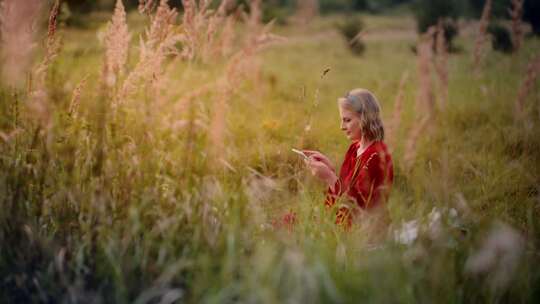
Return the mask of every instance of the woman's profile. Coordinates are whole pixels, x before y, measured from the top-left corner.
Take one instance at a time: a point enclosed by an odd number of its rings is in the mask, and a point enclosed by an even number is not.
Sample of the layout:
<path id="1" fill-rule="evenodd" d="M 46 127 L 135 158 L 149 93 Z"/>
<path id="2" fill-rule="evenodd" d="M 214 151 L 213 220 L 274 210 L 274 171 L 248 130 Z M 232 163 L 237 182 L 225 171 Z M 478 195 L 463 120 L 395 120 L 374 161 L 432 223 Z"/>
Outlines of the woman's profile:
<path id="1" fill-rule="evenodd" d="M 380 106 L 375 96 L 369 91 L 365 89 L 354 89 L 338 100 L 338 106 L 341 119 L 341 128 L 351 142 L 338 174 L 328 157 L 317 151 L 302 150 L 308 157 L 306 163 L 314 175 L 328 185 L 325 202 L 326 207 L 337 209 L 336 223 L 349 225 L 363 211 L 368 211 L 367 214 L 372 213 L 378 209 L 383 209 L 393 181 L 393 168 L 392 159 L 384 142 L 384 129 L 380 114 Z"/>

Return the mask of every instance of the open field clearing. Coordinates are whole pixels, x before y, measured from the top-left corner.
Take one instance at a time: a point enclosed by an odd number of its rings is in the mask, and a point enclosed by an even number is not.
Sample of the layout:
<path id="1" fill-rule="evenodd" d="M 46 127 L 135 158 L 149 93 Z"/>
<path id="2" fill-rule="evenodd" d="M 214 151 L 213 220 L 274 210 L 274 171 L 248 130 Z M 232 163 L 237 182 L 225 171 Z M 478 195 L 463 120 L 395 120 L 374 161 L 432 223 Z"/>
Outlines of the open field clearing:
<path id="1" fill-rule="evenodd" d="M 474 61 L 480 22 L 460 21 L 460 35 L 454 40 L 452 53 L 441 48 L 440 33 L 418 36 L 414 17 L 407 11 L 390 14 L 355 14 L 364 21 L 363 55 L 353 55 L 337 25 L 353 15 L 330 14 L 315 17 L 307 23 L 264 24 L 255 0 L 243 14 L 218 7 L 211 11 L 191 6 L 179 12 L 162 1 L 156 9 L 142 13 L 117 4 L 115 13 L 96 12 L 81 17 L 82 26 L 57 25 L 54 7 L 46 30 L 46 16 L 32 34 L 2 35 L 3 78 L 0 89 L 0 303 L 358 303 L 537 303 L 540 299 L 540 89 L 537 76 L 540 71 L 540 38 L 526 34 L 520 51 L 510 54 L 496 53 L 486 41 L 477 65 Z M 347 229 L 335 224 L 335 209 L 324 208 L 325 186 L 315 179 L 292 148 L 320 150 L 339 166 L 350 143 L 341 130 L 337 99 L 356 87 L 367 88 L 377 96 L 394 165 L 394 182 L 386 207 L 389 222 L 383 229 L 366 218 Z M 296 214 L 292 224 L 283 218 L 290 213 Z M 34 23 L 21 19 L 21 28 Z"/>

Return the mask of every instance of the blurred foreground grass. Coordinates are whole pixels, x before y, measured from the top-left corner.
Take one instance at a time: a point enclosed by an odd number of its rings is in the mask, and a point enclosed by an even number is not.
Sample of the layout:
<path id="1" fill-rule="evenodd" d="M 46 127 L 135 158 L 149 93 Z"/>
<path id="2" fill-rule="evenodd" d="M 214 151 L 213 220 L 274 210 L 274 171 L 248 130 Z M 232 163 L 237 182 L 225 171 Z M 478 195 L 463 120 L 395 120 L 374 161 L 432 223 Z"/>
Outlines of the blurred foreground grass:
<path id="1" fill-rule="evenodd" d="M 449 106 L 419 139 L 416 162 L 410 171 L 402 165 L 406 139 L 418 120 L 415 105 L 417 87 L 414 24 L 408 16 L 363 16 L 368 30 L 365 55 L 355 58 L 333 26 L 339 15 L 316 19 L 304 28 L 281 26 L 273 31 L 286 38 L 263 51 L 251 64 L 254 76 L 240 83 L 228 105 L 218 169 L 209 138 L 218 96 L 205 93 L 186 103 L 181 100 L 221 71 L 224 63 L 176 62 L 167 72 L 170 78 L 158 96 L 139 90 L 119 111 L 119 120 L 100 131 L 103 98 L 99 84 L 103 49 L 99 41 L 106 27 L 97 21 L 85 29 L 61 28 L 64 46 L 51 68 L 47 86 L 55 110 L 50 130 L 46 134 L 22 112 L 25 94 L 5 88 L 1 92 L 1 130 L 20 130 L 2 142 L 0 185 L 0 300 L 7 302 L 221 303 L 225 302 L 300 303 L 352 302 L 419 303 L 537 302 L 540 298 L 538 234 L 540 164 L 539 105 L 540 92 L 536 87 L 527 100 L 528 121 L 513 122 L 514 101 L 529 61 L 540 49 L 538 38 L 529 38 L 519 55 L 509 56 L 488 52 L 482 72 L 476 77 L 471 69 L 473 37 L 463 36 L 457 42 L 462 51 L 449 57 Z M 402 122 L 394 132 L 395 183 L 388 206 L 392 222 L 387 240 L 373 245 L 362 224 L 345 233 L 333 224 L 333 214 L 323 209 L 323 187 L 310 178 L 290 148 L 302 146 L 323 151 L 338 165 L 349 143 L 339 129 L 336 99 L 355 87 L 369 88 L 380 98 L 385 122 L 390 120 L 401 77 L 410 73 L 404 88 L 404 109 Z M 138 35 L 144 31 L 145 18 L 132 12 L 128 17 L 132 34 L 129 63 L 136 64 Z M 87 84 L 81 93 L 80 110 L 76 119 L 66 113 L 73 89 L 86 76 Z M 272 221 L 291 210 L 298 213 L 298 222 L 292 231 L 272 228 Z M 405 221 L 410 229 L 400 230 Z"/>

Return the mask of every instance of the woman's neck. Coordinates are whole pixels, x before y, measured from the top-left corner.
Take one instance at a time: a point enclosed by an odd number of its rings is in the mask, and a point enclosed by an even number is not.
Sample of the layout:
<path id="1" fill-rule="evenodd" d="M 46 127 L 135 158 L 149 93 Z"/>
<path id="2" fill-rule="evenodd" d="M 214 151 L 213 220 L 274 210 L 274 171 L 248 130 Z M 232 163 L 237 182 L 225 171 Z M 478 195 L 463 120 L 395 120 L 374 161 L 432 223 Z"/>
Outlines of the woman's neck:
<path id="1" fill-rule="evenodd" d="M 361 138 L 359 142 L 359 144 L 357 152 L 357 156 L 361 155 L 374 141 L 372 140 L 367 140 L 363 138 Z"/>

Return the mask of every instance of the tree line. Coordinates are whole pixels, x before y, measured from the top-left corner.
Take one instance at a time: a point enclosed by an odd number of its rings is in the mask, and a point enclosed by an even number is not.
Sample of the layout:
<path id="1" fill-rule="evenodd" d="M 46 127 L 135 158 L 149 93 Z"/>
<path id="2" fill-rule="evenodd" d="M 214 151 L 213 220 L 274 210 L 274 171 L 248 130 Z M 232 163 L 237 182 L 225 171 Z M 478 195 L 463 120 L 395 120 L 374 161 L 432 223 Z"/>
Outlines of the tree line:
<path id="1" fill-rule="evenodd" d="M 413 12 L 417 17 L 419 30 L 424 31 L 428 27 L 436 23 L 439 18 L 444 17 L 455 19 L 459 17 L 474 18 L 480 18 L 486 0 L 314 0 L 318 5 L 318 11 L 322 14 L 341 12 L 367 11 L 374 13 L 379 13 L 403 4 L 408 4 Z M 263 5 L 265 20 L 276 19 L 281 22 L 289 16 L 293 15 L 298 5 L 299 0 L 263 0 Z M 97 10 L 111 10 L 116 0 L 61 0 L 75 14 L 82 14 Z M 524 0 L 523 9 L 523 19 L 531 24 L 534 34 L 540 34 L 540 0 Z M 492 7 L 492 15 L 496 18 L 508 19 L 512 0 L 493 0 Z M 126 9 L 135 9 L 139 5 L 139 0 L 123 0 Z M 182 10 L 182 0 L 169 0 L 169 6 Z M 235 2 L 247 6 L 248 0 L 239 0 Z M 220 0 L 212 0 L 217 4 Z"/>

